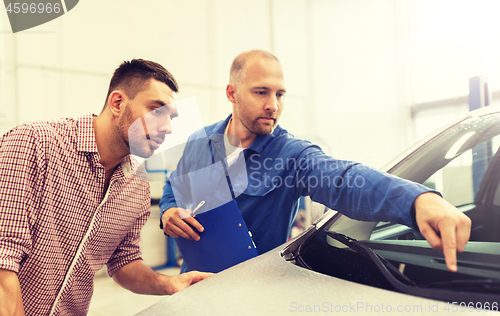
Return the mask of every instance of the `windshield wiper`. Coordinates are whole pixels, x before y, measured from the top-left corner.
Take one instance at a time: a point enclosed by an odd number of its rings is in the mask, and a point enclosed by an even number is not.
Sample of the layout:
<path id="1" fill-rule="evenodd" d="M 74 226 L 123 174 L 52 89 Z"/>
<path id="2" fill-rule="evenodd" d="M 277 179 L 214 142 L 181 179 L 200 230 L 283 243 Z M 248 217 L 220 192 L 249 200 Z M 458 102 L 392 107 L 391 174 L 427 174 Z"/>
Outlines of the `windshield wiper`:
<path id="1" fill-rule="evenodd" d="M 427 286 L 423 287 L 410 280 L 389 262 L 381 256 L 375 253 L 372 249 L 356 240 L 342 234 L 330 231 L 325 231 L 326 234 L 345 245 L 351 249 L 367 257 L 379 270 L 387 280 L 397 291 L 417 296 L 451 302 L 461 299 L 470 302 L 481 303 L 497 301 L 499 297 L 496 290 L 490 291 L 486 291 L 484 286 L 480 291 L 474 292 L 472 288 L 462 289 L 458 289 L 454 286 L 450 285 L 450 289 L 436 286 Z M 500 280 L 491 279 L 491 281 L 483 280 L 483 285 L 492 285 L 494 289 L 500 285 Z M 461 280 L 463 285 L 468 280 Z M 472 280 L 469 284 L 473 284 Z"/>
<path id="2" fill-rule="evenodd" d="M 418 285 L 402 273 L 388 261 L 384 258 L 378 254 L 373 251 L 372 249 L 356 240 L 345 235 L 331 231 L 324 232 L 329 236 L 340 242 L 348 247 L 353 250 L 361 254 L 369 259 L 378 269 L 389 282 L 396 288 L 398 288 L 394 283 L 390 281 L 395 279 L 400 282 L 406 285 L 411 286 L 416 286 Z"/>
<path id="3" fill-rule="evenodd" d="M 446 281 L 434 282 L 423 285 L 422 286 L 433 288 L 445 288 L 457 290 L 468 291 L 482 292 L 495 293 L 500 293 L 500 279 L 495 279 L 489 278 L 487 279 L 462 279 Z"/>

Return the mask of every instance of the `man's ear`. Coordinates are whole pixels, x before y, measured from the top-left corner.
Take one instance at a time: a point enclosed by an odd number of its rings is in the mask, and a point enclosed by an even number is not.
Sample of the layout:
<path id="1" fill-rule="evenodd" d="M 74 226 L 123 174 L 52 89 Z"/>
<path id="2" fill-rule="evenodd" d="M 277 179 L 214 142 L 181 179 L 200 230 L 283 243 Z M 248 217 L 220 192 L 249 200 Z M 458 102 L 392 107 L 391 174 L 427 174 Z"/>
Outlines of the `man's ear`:
<path id="1" fill-rule="evenodd" d="M 236 93 L 236 86 L 233 84 L 229 83 L 226 88 L 226 94 L 227 98 L 230 102 L 234 104 L 235 102 L 235 98 L 234 94 Z"/>
<path id="2" fill-rule="evenodd" d="M 123 92 L 119 90 L 115 90 L 110 94 L 108 98 L 107 105 L 108 108 L 111 112 L 114 117 L 119 117 L 126 97 Z"/>

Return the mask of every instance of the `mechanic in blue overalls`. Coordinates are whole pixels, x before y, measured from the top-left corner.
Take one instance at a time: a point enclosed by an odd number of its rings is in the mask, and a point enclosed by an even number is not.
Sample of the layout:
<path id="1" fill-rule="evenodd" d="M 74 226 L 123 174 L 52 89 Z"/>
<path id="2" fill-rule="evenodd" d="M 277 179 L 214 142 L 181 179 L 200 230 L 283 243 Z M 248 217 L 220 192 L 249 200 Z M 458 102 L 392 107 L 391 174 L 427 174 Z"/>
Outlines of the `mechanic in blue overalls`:
<path id="1" fill-rule="evenodd" d="M 462 251 L 470 236 L 470 220 L 437 193 L 419 184 L 398 178 L 357 163 L 339 160 L 327 155 L 317 146 L 305 140 L 297 139 L 277 124 L 284 107 L 286 88 L 281 64 L 275 56 L 266 51 L 254 50 L 241 53 L 232 63 L 226 94 L 233 107 L 232 114 L 222 121 L 199 130 L 191 135 L 178 166 L 164 187 L 164 194 L 160 202 L 161 214 L 161 226 L 166 234 L 173 237 L 199 240 L 203 227 L 195 218 L 189 216 L 189 212 L 202 201 L 207 201 L 202 207 L 208 210 L 234 199 L 253 237 L 258 253 L 262 254 L 286 242 L 297 211 L 300 196 L 310 196 L 312 200 L 338 211 L 353 219 L 368 221 L 386 221 L 403 224 L 420 231 L 434 249 L 444 252 L 449 271 L 456 271 L 456 251 Z"/>

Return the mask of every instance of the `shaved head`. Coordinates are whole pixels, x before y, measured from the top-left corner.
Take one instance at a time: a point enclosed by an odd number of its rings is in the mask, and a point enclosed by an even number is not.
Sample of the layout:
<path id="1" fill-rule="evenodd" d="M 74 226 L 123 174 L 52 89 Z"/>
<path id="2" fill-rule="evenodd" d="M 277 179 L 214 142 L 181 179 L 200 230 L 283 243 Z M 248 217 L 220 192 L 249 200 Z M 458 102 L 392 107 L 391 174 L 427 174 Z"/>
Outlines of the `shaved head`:
<path id="1" fill-rule="evenodd" d="M 262 50 L 251 50 L 242 53 L 235 58 L 231 66 L 230 71 L 230 78 L 229 82 L 234 85 L 239 86 L 243 80 L 245 76 L 245 66 L 247 61 L 255 57 L 268 59 L 273 60 L 280 64 L 280 62 L 278 58 L 269 52 Z"/>

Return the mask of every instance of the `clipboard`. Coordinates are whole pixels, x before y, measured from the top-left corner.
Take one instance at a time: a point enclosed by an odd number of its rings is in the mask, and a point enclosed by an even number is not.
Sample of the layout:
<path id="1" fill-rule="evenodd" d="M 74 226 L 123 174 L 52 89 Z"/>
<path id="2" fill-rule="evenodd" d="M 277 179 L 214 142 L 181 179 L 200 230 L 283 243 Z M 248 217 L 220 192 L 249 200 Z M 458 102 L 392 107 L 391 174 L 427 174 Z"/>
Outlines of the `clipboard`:
<path id="1" fill-rule="evenodd" d="M 202 213 L 196 216 L 196 220 L 204 227 L 204 232 L 198 232 L 200 237 L 199 241 L 187 239 L 180 237 L 176 239 L 177 246 L 183 257 L 186 267 L 186 271 L 199 270 L 197 271 L 217 273 L 230 267 L 254 257 L 258 255 L 257 251 L 235 200 L 234 199 L 216 208 Z"/>

